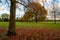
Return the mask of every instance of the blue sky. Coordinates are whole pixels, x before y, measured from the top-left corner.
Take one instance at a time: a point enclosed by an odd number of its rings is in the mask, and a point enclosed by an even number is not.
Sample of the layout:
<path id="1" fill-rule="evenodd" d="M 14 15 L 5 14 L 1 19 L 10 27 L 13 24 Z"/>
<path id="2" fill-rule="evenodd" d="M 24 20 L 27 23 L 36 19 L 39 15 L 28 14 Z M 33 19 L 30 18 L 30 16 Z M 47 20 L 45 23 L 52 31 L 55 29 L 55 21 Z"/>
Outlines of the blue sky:
<path id="1" fill-rule="evenodd" d="M 4 2 L 0 3 L 0 17 L 1 15 L 1 14 L 5 13 L 10 14 L 10 11 L 8 10 L 10 10 L 7 3 L 5 3 L 5 0 L 1 0 Z M 22 10 L 20 10 L 16 9 L 16 17 L 20 17 L 23 16 L 24 12 L 25 11 L 21 11 L 23 10 L 22 7 L 23 9 L 22 5 L 21 8 Z"/>
<path id="2" fill-rule="evenodd" d="M 3 1 L 2 4 L 0 2 L 0 15 L 3 13 L 8 13 L 9 15 L 9 9 L 8 4 L 4 1 L 6 0 L 1 0 Z M 20 10 L 16 9 L 16 17 L 20 17 L 23 16 L 24 12 L 25 11 L 22 11 L 23 9 L 22 5 L 21 8 L 22 10 Z M 60 5 L 60 0 L 58 0 L 58 1 Z"/>

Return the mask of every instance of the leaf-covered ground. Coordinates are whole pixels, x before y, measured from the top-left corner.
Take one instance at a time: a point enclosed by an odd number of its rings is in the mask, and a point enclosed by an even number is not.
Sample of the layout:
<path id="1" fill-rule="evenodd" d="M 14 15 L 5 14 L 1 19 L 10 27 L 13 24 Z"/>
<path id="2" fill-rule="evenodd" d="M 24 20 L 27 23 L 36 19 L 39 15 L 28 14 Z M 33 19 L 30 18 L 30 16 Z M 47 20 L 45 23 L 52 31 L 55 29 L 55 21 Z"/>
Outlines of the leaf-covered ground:
<path id="1" fill-rule="evenodd" d="M 20 29 L 16 29 L 16 31 L 17 35 L 15 36 L 11 36 L 9 37 L 4 35 L 8 32 L 6 31 L 8 30 L 0 29 L 0 40 L 60 40 L 60 34 L 59 30 L 55 30 L 47 29 L 33 28 L 18 28 Z"/>

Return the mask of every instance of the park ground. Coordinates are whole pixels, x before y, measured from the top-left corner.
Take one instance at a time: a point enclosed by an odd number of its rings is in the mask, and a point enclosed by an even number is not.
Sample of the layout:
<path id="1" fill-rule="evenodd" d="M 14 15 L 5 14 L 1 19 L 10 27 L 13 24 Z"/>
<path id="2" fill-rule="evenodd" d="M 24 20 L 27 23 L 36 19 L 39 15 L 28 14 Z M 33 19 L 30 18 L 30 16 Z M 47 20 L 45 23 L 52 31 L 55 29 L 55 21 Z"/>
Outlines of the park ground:
<path id="1" fill-rule="evenodd" d="M 0 22 L 0 40 L 60 40 L 60 22 L 58 22 L 55 24 L 52 22 L 37 22 L 39 23 L 31 22 L 16 22 L 16 31 L 17 35 L 13 37 L 14 36 L 8 37 L 4 35 L 7 33 L 9 22 Z"/>

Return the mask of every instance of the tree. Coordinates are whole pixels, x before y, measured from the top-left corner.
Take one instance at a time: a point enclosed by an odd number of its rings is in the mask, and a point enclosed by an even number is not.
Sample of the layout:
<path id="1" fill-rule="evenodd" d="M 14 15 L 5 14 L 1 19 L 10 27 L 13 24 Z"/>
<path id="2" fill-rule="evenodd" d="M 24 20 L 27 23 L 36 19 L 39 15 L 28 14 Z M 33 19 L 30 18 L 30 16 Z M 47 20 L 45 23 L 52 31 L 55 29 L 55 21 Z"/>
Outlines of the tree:
<path id="1" fill-rule="evenodd" d="M 1 18 L 0 16 L 0 20 L 1 22 Z"/>
<path id="2" fill-rule="evenodd" d="M 5 13 L 4 12 L 1 16 L 2 20 L 4 21 L 8 21 L 9 19 L 9 14 Z"/>
<path id="3" fill-rule="evenodd" d="M 21 0 L 6 0 L 7 3 L 9 3 L 8 1 L 10 1 L 10 14 L 9 26 L 7 34 L 9 36 L 15 35 L 16 34 L 15 29 L 15 20 L 16 8 L 16 3 L 18 3 L 24 5 L 25 8 L 25 6 L 22 2 L 23 1 Z M 19 1 L 20 1 L 21 1 L 20 3 Z M 1 1 L 0 3 L 2 3 Z"/>
<path id="4" fill-rule="evenodd" d="M 16 35 L 15 28 L 15 20 L 16 8 L 16 0 L 10 0 L 11 4 L 10 9 L 10 17 L 9 24 L 9 28 L 7 34 L 8 36 L 15 35 Z"/>
<path id="5" fill-rule="evenodd" d="M 59 3 L 58 2 L 58 0 L 52 0 L 51 5 L 52 3 L 53 8 L 51 9 L 53 9 L 52 13 L 54 13 L 54 24 L 56 24 L 56 8 L 57 8 L 55 4 Z"/>
<path id="6" fill-rule="evenodd" d="M 15 21 L 16 9 L 16 5 L 17 1 L 15 0 L 10 0 L 11 3 L 10 8 L 10 15 L 9 26 L 7 34 L 9 36 L 11 36 L 14 35 L 12 36 L 16 35 L 16 30 L 15 32 L 16 25 Z"/>
<path id="7" fill-rule="evenodd" d="M 25 13 L 22 19 L 27 21 L 31 18 L 32 20 L 34 16 L 35 18 L 35 22 L 39 21 L 37 20 L 41 20 L 41 21 L 46 19 L 47 11 L 43 6 L 40 6 L 42 5 L 36 2 L 32 2 L 30 6 L 30 4 L 26 5 L 29 6 L 30 10 L 25 12 Z"/>

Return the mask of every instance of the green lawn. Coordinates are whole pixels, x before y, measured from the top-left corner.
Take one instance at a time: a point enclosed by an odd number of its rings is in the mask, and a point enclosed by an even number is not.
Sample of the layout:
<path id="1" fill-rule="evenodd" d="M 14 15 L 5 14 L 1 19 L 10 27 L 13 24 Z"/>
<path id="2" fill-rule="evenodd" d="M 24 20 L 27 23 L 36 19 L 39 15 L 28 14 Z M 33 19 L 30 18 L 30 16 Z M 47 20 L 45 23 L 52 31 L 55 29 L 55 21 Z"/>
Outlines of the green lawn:
<path id="1" fill-rule="evenodd" d="M 58 22 L 55 24 L 52 22 L 37 22 L 39 23 L 31 22 L 16 22 L 16 27 L 19 28 L 23 27 L 24 29 L 24 27 L 27 28 L 47 28 L 56 29 L 60 29 L 60 22 Z M 0 28 L 7 28 L 9 24 L 8 22 L 0 22 Z"/>

